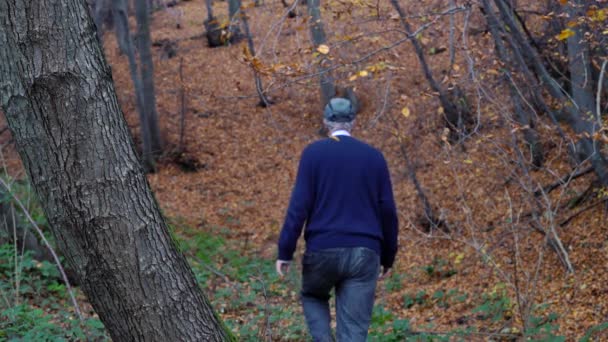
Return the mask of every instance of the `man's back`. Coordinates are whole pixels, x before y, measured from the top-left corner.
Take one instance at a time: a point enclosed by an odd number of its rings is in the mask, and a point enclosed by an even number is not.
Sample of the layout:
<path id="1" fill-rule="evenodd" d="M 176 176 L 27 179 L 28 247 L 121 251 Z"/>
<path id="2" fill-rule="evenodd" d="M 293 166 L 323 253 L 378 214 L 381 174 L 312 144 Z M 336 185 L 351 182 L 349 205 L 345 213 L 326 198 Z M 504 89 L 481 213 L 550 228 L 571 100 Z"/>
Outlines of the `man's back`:
<path id="1" fill-rule="evenodd" d="M 383 265 L 392 264 L 396 247 L 396 218 L 390 179 L 387 166 L 383 156 L 378 150 L 356 139 L 346 135 L 340 135 L 311 143 L 302 153 L 296 181 L 279 244 L 280 257 L 291 256 L 302 226 L 306 221 L 305 238 L 307 251 L 315 251 L 328 248 L 345 247 L 368 247 L 383 256 Z"/>
<path id="2" fill-rule="evenodd" d="M 370 146 L 358 140 L 348 136 L 338 136 L 313 143 L 305 151 L 302 156 L 311 164 L 310 185 L 315 190 L 313 203 L 306 227 L 305 234 L 308 250 L 317 250 L 329 247 L 349 247 L 355 244 L 362 244 L 375 250 L 379 253 L 382 234 L 379 203 L 380 189 L 382 182 L 387 179 L 382 171 L 385 167 L 384 159 L 378 151 Z"/>

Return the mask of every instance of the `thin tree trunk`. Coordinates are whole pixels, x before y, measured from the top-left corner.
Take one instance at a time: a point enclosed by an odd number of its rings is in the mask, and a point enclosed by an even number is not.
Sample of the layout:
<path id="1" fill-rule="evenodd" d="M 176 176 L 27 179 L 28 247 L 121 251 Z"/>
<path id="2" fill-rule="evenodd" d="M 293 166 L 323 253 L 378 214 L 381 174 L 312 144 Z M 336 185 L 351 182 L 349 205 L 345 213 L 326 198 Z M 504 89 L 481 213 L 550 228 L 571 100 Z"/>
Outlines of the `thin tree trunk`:
<path id="1" fill-rule="evenodd" d="M 428 224 L 429 231 L 442 227 L 447 229 L 442 221 L 435 215 L 428 199 L 423 189 L 418 180 L 416 173 L 415 167 L 409 157 L 405 144 L 401 143 L 400 145 L 400 149 L 405 160 L 408 174 L 416 190 L 418 197 L 422 203 L 423 206 L 425 223 Z"/>
<path id="2" fill-rule="evenodd" d="M 42 206 L 58 245 L 67 262 L 75 271 L 84 292 L 115 341 L 223 341 L 231 339 L 198 286 L 185 258 L 175 247 L 137 158 L 127 126 L 120 111 L 109 67 L 105 60 L 84 0 L 0 0 L 0 47 L 0 80 L 0 101 L 25 168 Z"/>
<path id="3" fill-rule="evenodd" d="M 109 17 L 111 21 L 111 5 L 109 0 L 95 0 L 93 10 L 93 16 L 95 24 L 97 31 L 97 35 L 100 41 L 103 41 L 103 36 L 105 32 L 105 24 Z"/>
<path id="4" fill-rule="evenodd" d="M 229 41 L 231 42 L 235 41 L 239 39 L 240 31 L 240 14 L 241 0 L 228 0 L 229 19 L 230 21 L 229 30 L 230 34 Z"/>
<path id="5" fill-rule="evenodd" d="M 268 107 L 271 103 L 264 93 L 262 81 L 259 74 L 255 68 L 253 68 L 254 78 L 255 83 L 257 92 L 260 100 L 259 105 L 263 107 Z M 244 13 L 240 16 L 242 17 L 243 25 L 244 27 L 249 49 L 252 57 L 255 57 L 255 49 L 252 35 L 249 28 L 248 19 Z"/>
<path id="6" fill-rule="evenodd" d="M 127 5 L 126 0 L 113 0 L 113 9 L 115 14 L 117 39 L 123 50 L 127 55 L 131 77 L 134 87 L 136 102 L 136 108 L 139 114 L 142 140 L 142 162 L 145 170 L 148 171 L 154 170 L 155 166 L 155 162 L 153 157 L 151 141 L 150 130 L 145 128 L 149 126 L 147 116 L 144 110 L 143 99 L 143 92 L 141 78 L 138 71 L 133 42 L 131 37 L 128 20 Z"/>
<path id="7" fill-rule="evenodd" d="M 154 78 L 153 63 L 151 51 L 151 42 L 149 26 L 149 14 L 148 5 L 146 0 L 135 0 L 136 10 L 136 15 L 138 31 L 138 50 L 140 58 L 140 73 L 142 82 L 143 96 L 143 107 L 146 117 L 150 137 L 151 153 L 155 157 L 162 153 L 162 144 L 159 127 L 154 84 Z"/>
<path id="8" fill-rule="evenodd" d="M 311 36 L 314 46 L 317 47 L 323 44 L 326 44 L 326 37 L 321 19 L 320 4 L 320 0 L 307 0 L 307 3 Z M 328 70 L 330 67 L 331 62 L 325 55 L 321 54 L 319 57 L 320 89 L 321 93 L 321 101 L 322 109 L 336 94 L 336 90 L 333 77 Z"/>
<path id="9" fill-rule="evenodd" d="M 524 106 L 521 99 L 523 95 L 518 92 L 514 82 L 513 76 L 509 68 L 514 64 L 512 58 L 504 46 L 502 39 L 502 32 L 488 0 L 482 0 L 482 4 L 485 10 L 488 26 L 495 42 L 495 48 L 497 57 L 504 63 L 503 71 L 507 79 L 511 100 L 512 98 L 516 120 L 524 127 L 523 130 L 524 139 L 528 146 L 532 157 L 532 164 L 536 169 L 542 166 L 544 157 L 541 143 L 538 134 L 535 129 L 535 119 Z"/>
<path id="10" fill-rule="evenodd" d="M 591 66 L 588 46 L 585 40 L 583 29 L 580 24 L 572 28 L 575 35 L 567 39 L 568 55 L 568 61 L 572 93 L 572 97 L 580 112 L 585 117 L 591 116 L 597 118 L 595 110 L 595 100 L 593 92 L 593 74 Z M 583 15 L 580 11 L 582 5 L 580 0 L 571 0 L 567 7 L 567 12 L 570 18 L 573 20 Z M 597 126 L 594 131 L 600 128 Z"/>
<path id="11" fill-rule="evenodd" d="M 180 88 L 179 92 L 180 94 L 180 131 L 178 148 L 178 152 L 181 153 L 185 151 L 184 141 L 185 139 L 185 126 L 186 104 L 186 98 L 184 81 L 183 76 L 183 56 L 180 60 L 179 70 Z"/>
<path id="12" fill-rule="evenodd" d="M 438 93 L 440 102 L 444 110 L 447 123 L 448 123 L 451 133 L 451 140 L 456 140 L 456 136 L 464 133 L 464 123 L 468 118 L 469 114 L 466 105 L 458 105 L 451 101 L 447 93 L 434 78 L 431 70 L 425 58 L 423 49 L 417 38 L 413 36 L 411 27 L 405 17 L 405 14 L 398 1 L 399 0 L 391 0 L 391 3 L 399 15 L 401 23 L 407 35 L 410 36 L 410 41 L 414 47 L 416 54 L 423 69 L 424 74 L 432 89 Z"/>

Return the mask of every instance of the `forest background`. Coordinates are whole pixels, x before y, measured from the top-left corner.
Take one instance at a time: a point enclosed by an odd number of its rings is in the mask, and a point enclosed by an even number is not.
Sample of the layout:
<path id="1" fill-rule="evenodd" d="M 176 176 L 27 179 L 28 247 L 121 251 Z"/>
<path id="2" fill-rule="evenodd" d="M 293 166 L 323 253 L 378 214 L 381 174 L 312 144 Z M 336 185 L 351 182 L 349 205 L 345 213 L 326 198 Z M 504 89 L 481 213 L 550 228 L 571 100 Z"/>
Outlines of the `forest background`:
<path id="1" fill-rule="evenodd" d="M 390 1 L 339 0 L 304 4 L 269 1 L 249 2 L 149 1 L 147 10 L 125 1 L 126 24 L 122 24 L 110 0 L 93 2 L 91 9 L 112 75 L 120 105 L 147 174 L 147 178 L 179 250 L 185 254 L 200 285 L 223 322 L 238 340 L 306 340 L 306 334 L 298 298 L 298 266 L 283 280 L 273 272 L 277 238 L 293 184 L 300 152 L 309 143 L 325 136 L 321 123 L 322 104 L 334 94 L 355 98 L 359 109 L 353 135 L 382 150 L 389 163 L 400 221 L 399 253 L 391 277 L 379 283 L 370 336 L 373 340 L 600 340 L 608 338 L 608 241 L 605 237 L 608 183 L 605 165 L 605 114 L 608 107 L 606 1 Z M 33 233 L 34 222 L 54 245 L 44 211 L 28 181 L 9 129 L 2 130 L 4 212 L 6 226 L 1 253 L 0 339 L 109 339 L 104 326 L 80 289 L 68 287 L 47 252 L 31 251 L 12 233 L 17 225 Z M 151 80 L 134 72 L 131 56 L 146 64 L 140 16 L 149 15 Z M 151 122 L 140 113 L 156 111 L 157 132 L 147 130 Z M 128 26 L 135 41 L 125 43 L 118 32 Z M 147 94 L 151 81 L 154 100 Z"/>

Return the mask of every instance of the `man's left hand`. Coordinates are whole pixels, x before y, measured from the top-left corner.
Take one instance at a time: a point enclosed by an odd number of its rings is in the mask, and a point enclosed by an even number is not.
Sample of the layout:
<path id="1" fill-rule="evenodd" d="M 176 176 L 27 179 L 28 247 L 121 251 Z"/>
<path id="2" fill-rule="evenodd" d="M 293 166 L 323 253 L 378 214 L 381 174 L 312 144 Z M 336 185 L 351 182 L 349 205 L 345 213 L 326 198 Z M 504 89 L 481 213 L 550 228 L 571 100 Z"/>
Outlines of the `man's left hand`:
<path id="1" fill-rule="evenodd" d="M 382 269 L 382 271 L 379 277 L 379 280 L 383 280 L 391 276 L 390 275 L 391 268 L 387 268 L 383 266 Z"/>
<path id="2" fill-rule="evenodd" d="M 290 261 L 278 260 L 276 262 L 276 270 L 280 277 L 284 277 L 284 273 L 287 273 L 289 269 L 290 263 Z"/>

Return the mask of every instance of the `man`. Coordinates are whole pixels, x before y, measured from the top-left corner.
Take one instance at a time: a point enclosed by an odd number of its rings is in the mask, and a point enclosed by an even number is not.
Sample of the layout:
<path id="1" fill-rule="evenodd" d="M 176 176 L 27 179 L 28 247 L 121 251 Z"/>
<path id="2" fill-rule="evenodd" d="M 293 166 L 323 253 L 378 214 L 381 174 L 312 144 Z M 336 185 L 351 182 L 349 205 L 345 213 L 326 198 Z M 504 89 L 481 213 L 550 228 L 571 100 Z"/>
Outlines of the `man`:
<path id="1" fill-rule="evenodd" d="M 324 109 L 324 123 L 331 133 L 331 137 L 309 144 L 302 153 L 295 184 L 278 244 L 279 253 L 275 268 L 281 277 L 287 271 L 305 222 L 306 251 L 303 257 L 301 300 L 307 324 L 314 341 L 331 341 L 329 300 L 331 289 L 335 288 L 337 325 L 336 337 L 339 342 L 365 341 L 371 319 L 376 285 L 381 265 L 384 276 L 393 265 L 397 249 L 398 223 L 388 168 L 382 153 L 370 146 L 350 136 L 355 115 L 351 102 L 342 98 L 333 98 Z"/>

